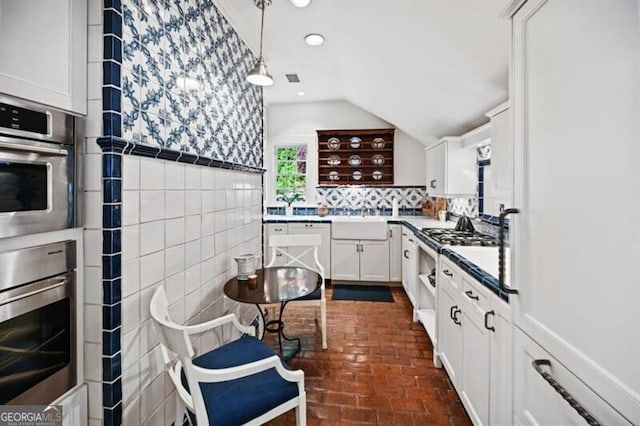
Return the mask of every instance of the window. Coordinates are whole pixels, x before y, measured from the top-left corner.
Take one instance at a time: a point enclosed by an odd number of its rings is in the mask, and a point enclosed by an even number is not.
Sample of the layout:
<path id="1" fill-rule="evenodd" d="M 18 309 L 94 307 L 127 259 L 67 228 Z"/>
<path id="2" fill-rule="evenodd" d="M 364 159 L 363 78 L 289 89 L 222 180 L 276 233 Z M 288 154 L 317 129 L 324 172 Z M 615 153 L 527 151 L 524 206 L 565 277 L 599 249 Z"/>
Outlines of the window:
<path id="1" fill-rule="evenodd" d="M 276 201 L 292 202 L 293 201 L 306 201 L 306 190 L 307 148 L 305 144 L 300 146 L 286 146 L 276 147 Z"/>

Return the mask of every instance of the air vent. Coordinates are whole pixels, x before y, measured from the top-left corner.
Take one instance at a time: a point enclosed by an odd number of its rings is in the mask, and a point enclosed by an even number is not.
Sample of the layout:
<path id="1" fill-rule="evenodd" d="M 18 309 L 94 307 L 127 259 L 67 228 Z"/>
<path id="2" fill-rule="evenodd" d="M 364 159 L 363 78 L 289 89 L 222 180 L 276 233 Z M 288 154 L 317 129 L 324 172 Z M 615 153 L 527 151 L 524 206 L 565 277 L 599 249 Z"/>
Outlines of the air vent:
<path id="1" fill-rule="evenodd" d="M 285 74 L 286 77 L 290 84 L 291 83 L 300 83 L 301 81 L 299 77 L 296 73 L 291 73 L 293 74 Z"/>

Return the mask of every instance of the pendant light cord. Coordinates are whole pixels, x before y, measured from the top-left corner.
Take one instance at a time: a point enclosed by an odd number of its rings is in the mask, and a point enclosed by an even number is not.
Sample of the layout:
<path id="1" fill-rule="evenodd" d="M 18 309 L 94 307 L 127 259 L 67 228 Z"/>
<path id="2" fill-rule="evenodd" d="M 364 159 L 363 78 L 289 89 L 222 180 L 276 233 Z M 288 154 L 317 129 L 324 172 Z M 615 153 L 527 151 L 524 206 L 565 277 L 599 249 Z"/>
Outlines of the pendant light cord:
<path id="1" fill-rule="evenodd" d="M 259 58 L 262 59 L 263 41 L 264 20 L 265 10 L 265 6 L 266 0 L 259 0 L 261 5 L 261 22 L 260 43 L 260 49 Z"/>

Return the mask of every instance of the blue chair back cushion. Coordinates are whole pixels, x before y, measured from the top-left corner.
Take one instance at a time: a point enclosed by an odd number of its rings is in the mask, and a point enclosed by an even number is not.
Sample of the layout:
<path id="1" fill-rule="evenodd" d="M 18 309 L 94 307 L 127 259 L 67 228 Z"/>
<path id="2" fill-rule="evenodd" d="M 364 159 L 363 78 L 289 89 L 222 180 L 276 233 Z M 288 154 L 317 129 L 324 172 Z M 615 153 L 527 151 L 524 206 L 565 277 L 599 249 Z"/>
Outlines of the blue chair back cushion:
<path id="1" fill-rule="evenodd" d="M 275 368 L 270 369 L 250 376 L 228 381 L 211 383 L 201 383 L 200 386 L 211 425 L 220 426 L 226 425 L 233 426 L 243 424 L 298 396 L 298 388 L 296 382 L 288 382 L 279 375 Z M 270 357 L 276 355 L 274 351 L 259 340 L 252 336 L 245 336 L 197 357 L 193 361 L 194 365 L 204 368 L 213 369 L 225 368 L 238 366 Z M 183 370 L 182 375 L 183 386 L 188 390 L 188 384 Z"/>

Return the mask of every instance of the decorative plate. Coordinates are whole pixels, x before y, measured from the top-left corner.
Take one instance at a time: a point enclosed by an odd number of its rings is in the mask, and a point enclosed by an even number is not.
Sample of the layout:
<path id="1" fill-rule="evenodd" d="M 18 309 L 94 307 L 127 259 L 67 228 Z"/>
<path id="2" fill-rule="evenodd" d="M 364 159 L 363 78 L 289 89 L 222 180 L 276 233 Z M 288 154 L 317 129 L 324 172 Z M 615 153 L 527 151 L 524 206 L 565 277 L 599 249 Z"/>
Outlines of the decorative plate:
<path id="1" fill-rule="evenodd" d="M 356 180 L 361 180 L 362 176 L 362 172 L 360 171 L 354 171 L 352 174 L 353 179 Z"/>
<path id="2" fill-rule="evenodd" d="M 336 181 L 340 179 L 340 177 L 337 171 L 331 171 L 329 174 L 329 180 Z"/>
<path id="3" fill-rule="evenodd" d="M 358 137 L 351 137 L 349 140 L 349 141 L 351 148 L 359 148 L 361 145 L 362 139 Z"/>
<path id="4" fill-rule="evenodd" d="M 338 138 L 334 137 L 330 138 L 329 138 L 327 142 L 327 145 L 330 150 L 336 150 L 340 148 L 340 141 Z"/>
<path id="5" fill-rule="evenodd" d="M 373 179 L 376 180 L 381 180 L 383 176 L 383 173 L 379 170 L 375 170 L 372 174 Z"/>
<path id="6" fill-rule="evenodd" d="M 372 140 L 372 148 L 375 149 L 383 149 L 385 146 L 385 142 L 383 138 L 377 137 Z"/>
<path id="7" fill-rule="evenodd" d="M 361 165 L 362 161 L 361 157 L 358 155 L 352 155 L 349 159 L 348 161 L 350 166 L 357 166 Z"/>
<path id="8" fill-rule="evenodd" d="M 371 161 L 373 165 L 375 165 L 380 166 L 384 164 L 385 160 L 384 156 L 380 154 L 376 154 L 372 156 Z"/>
<path id="9" fill-rule="evenodd" d="M 331 166 L 336 166 L 340 164 L 341 162 L 341 160 L 339 156 L 337 155 L 330 155 L 326 163 Z"/>

